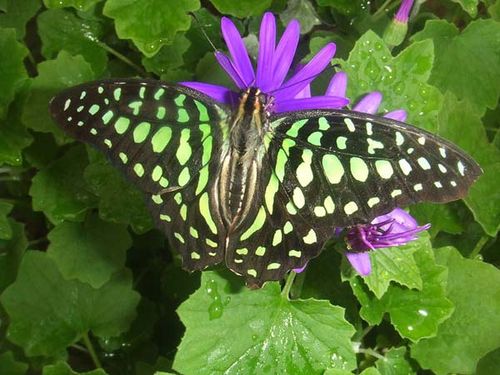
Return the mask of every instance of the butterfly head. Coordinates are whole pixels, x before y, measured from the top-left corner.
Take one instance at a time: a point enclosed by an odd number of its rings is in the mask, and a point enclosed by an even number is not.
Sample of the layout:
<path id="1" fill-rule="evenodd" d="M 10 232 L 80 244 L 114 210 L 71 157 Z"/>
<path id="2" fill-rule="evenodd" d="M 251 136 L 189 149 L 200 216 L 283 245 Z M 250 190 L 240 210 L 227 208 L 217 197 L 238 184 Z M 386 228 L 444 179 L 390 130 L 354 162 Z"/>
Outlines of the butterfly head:
<path id="1" fill-rule="evenodd" d="M 240 98 L 240 105 L 243 110 L 245 114 L 264 115 L 268 115 L 268 108 L 273 98 L 262 92 L 259 88 L 250 86 L 245 91 L 241 91 Z"/>

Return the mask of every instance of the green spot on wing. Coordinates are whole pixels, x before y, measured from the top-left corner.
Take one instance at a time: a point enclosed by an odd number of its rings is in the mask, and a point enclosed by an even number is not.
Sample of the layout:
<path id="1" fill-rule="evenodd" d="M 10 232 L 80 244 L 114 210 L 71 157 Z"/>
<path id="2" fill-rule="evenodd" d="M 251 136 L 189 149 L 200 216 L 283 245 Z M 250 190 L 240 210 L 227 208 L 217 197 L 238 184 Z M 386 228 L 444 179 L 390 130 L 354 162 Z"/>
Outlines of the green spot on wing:
<path id="1" fill-rule="evenodd" d="M 153 136 L 151 140 L 152 147 L 154 152 L 159 153 L 163 151 L 166 147 L 170 141 L 172 135 L 172 131 L 170 127 L 166 126 L 164 126 L 159 129 L 156 132 Z"/>
<path id="2" fill-rule="evenodd" d="M 202 121 L 209 121 L 210 119 L 207 110 L 206 106 L 204 104 L 197 100 L 194 100 L 194 102 L 199 112 L 199 120 Z"/>
<path id="3" fill-rule="evenodd" d="M 191 132 L 189 128 L 184 128 L 181 132 L 181 138 L 180 136 L 179 146 L 176 153 L 176 157 L 181 165 L 183 165 L 188 161 L 192 154 L 192 149 L 189 143 L 189 140 Z"/>
<path id="4" fill-rule="evenodd" d="M 118 134 L 122 134 L 126 132 L 130 124 L 130 120 L 128 118 L 124 117 L 119 117 L 115 123 L 114 125 L 115 129 Z"/>
<path id="5" fill-rule="evenodd" d="M 147 137 L 149 133 L 151 128 L 151 124 L 147 122 L 142 122 L 134 129 L 133 134 L 133 138 L 135 143 L 142 143 Z"/>
<path id="6" fill-rule="evenodd" d="M 217 234 L 217 227 L 211 215 L 209 204 L 209 197 L 207 191 L 200 196 L 199 203 L 200 212 L 202 216 L 205 220 L 210 229 L 213 234 Z"/>
<path id="7" fill-rule="evenodd" d="M 297 137 L 300 130 L 308 121 L 308 119 L 305 119 L 294 122 L 289 129 L 286 133 L 289 136 L 293 138 Z"/>
<path id="8" fill-rule="evenodd" d="M 266 217 L 266 213 L 264 208 L 265 207 L 261 206 L 256 216 L 254 221 L 250 227 L 241 235 L 240 240 L 243 241 L 247 239 L 256 232 L 262 228 L 265 222 Z"/>

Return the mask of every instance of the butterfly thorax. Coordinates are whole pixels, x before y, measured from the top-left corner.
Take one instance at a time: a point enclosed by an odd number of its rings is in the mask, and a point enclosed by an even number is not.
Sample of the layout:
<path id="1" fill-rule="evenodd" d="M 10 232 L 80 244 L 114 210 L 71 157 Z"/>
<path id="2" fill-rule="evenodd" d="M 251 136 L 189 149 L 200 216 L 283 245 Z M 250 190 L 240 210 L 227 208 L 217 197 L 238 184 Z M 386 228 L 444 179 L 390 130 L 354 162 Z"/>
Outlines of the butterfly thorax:
<path id="1" fill-rule="evenodd" d="M 267 119 L 264 109 L 265 105 L 265 97 L 258 88 L 251 87 L 241 93 L 239 105 L 230 121 L 230 136 L 227 151 L 223 156 L 218 183 L 219 203 L 219 208 L 222 219 L 229 231 L 234 230 L 245 216 L 249 209 L 254 195 L 261 167 L 262 150 L 265 127 Z"/>

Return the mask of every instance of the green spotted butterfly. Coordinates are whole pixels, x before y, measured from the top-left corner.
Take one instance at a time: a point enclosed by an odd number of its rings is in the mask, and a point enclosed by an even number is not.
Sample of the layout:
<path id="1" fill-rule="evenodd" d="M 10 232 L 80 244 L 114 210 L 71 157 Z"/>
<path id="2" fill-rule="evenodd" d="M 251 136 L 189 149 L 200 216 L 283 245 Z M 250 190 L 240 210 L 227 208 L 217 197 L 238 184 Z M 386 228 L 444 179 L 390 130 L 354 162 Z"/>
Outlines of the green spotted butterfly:
<path id="1" fill-rule="evenodd" d="M 266 281 L 282 279 L 287 271 L 304 266 L 307 261 L 318 255 L 325 241 L 332 236 L 334 228 L 367 222 L 391 209 L 421 201 L 446 202 L 464 197 L 469 187 L 481 175 L 481 169 L 469 156 L 448 141 L 404 123 L 373 115 L 344 110 L 323 110 L 301 111 L 270 115 L 264 110 L 265 100 L 254 87 L 241 94 L 239 106 L 233 110 L 192 89 L 151 80 L 99 80 L 67 89 L 52 100 L 50 110 L 57 123 L 76 139 L 89 143 L 105 153 L 147 197 L 147 204 L 158 226 L 182 255 L 183 267 L 189 271 L 200 270 L 223 261 L 232 271 L 245 277 L 248 285 L 258 287 Z"/>

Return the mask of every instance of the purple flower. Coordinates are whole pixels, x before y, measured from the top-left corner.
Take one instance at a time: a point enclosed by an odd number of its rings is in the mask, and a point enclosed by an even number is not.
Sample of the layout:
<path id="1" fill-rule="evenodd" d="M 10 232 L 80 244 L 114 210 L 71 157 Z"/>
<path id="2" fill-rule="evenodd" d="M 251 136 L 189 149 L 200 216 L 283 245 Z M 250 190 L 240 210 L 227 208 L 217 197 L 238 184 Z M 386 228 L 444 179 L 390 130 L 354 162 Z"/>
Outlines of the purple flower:
<path id="1" fill-rule="evenodd" d="M 370 274 L 371 270 L 369 251 L 381 248 L 404 245 L 409 242 L 417 239 L 416 234 L 429 228 L 430 224 L 419 226 L 414 218 L 404 210 L 397 208 L 387 214 L 377 217 L 369 224 L 359 224 L 348 228 L 345 240 L 348 246 L 349 250 L 346 254 L 347 258 L 355 270 L 361 275 L 365 276 Z"/>
<path id="2" fill-rule="evenodd" d="M 406 36 L 408 29 L 408 23 L 409 15 L 413 5 L 414 0 L 403 0 L 391 23 L 388 26 L 384 32 L 383 38 L 386 43 L 390 46 L 397 46 L 401 44 L 404 40 Z"/>
<path id="3" fill-rule="evenodd" d="M 402 23 L 407 23 L 408 21 L 409 15 L 413 5 L 414 1 L 415 0 L 403 0 L 394 18 L 394 20 Z"/>
<path id="4" fill-rule="evenodd" d="M 239 90 L 245 90 L 250 87 L 257 87 L 267 96 L 266 105 L 266 110 L 270 112 L 280 112 L 313 109 L 334 109 L 344 107 L 349 101 L 344 97 L 331 94 L 311 97 L 307 91 L 310 83 L 328 66 L 335 53 L 336 47 L 334 43 L 328 43 L 306 64 L 296 71 L 287 79 L 298 44 L 300 33 L 300 26 L 298 20 L 292 20 L 287 26 L 279 42 L 276 45 L 276 23 L 273 15 L 267 11 L 262 18 L 259 36 L 259 48 L 257 66 L 255 71 L 240 34 L 233 23 L 228 18 L 223 17 L 221 23 L 222 33 L 229 52 L 229 56 L 218 51 L 214 54 L 218 62 L 234 82 Z M 238 101 L 239 94 L 225 87 L 199 82 L 182 82 L 181 84 L 202 92 L 218 101 L 234 106 Z"/>

